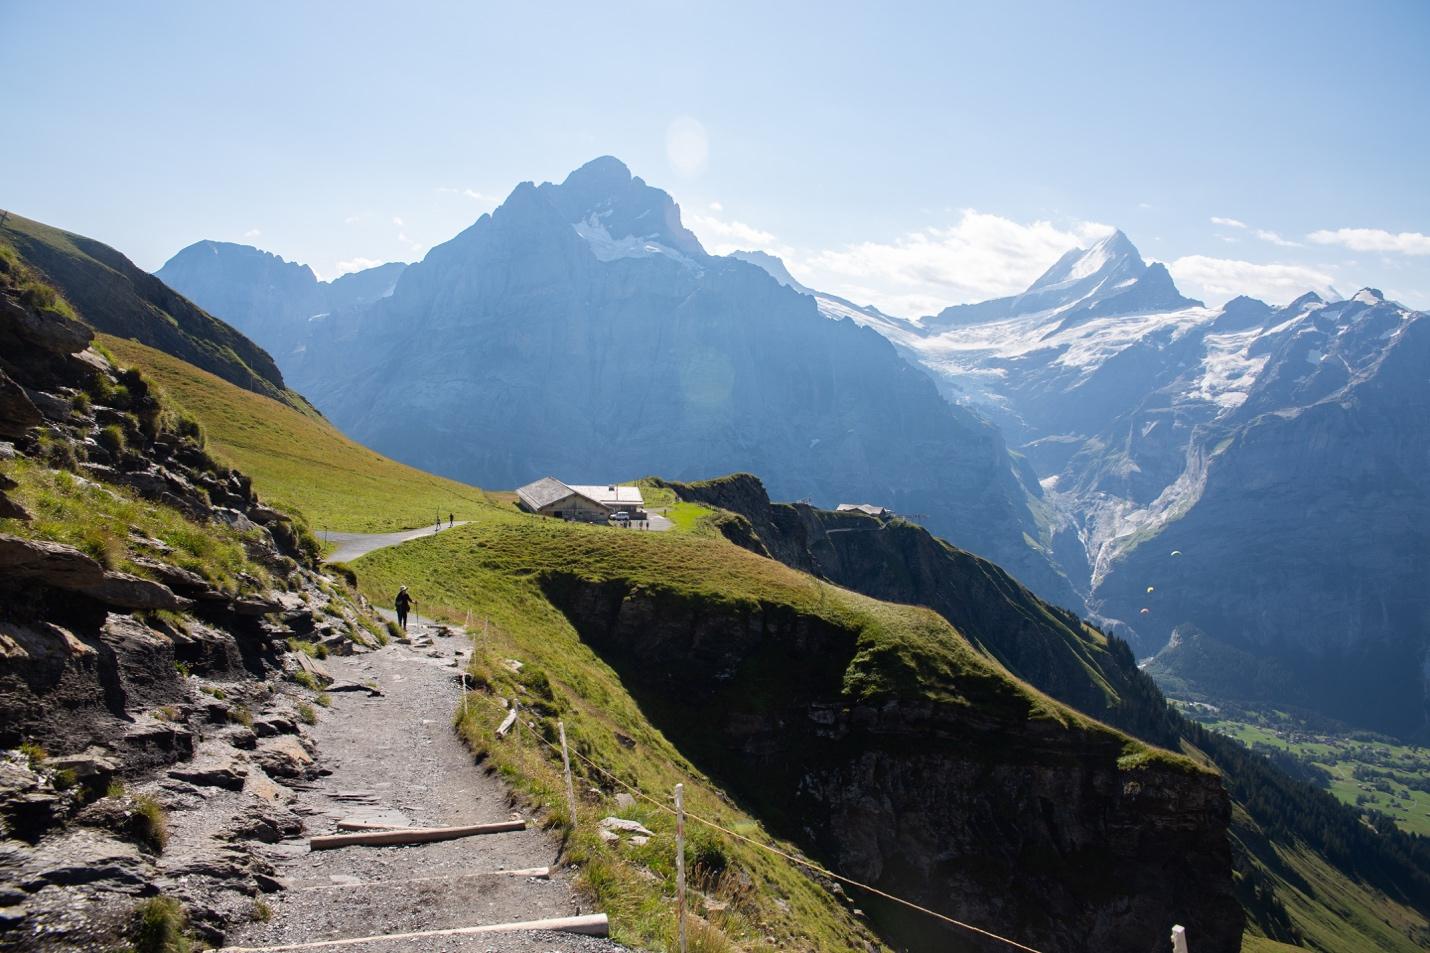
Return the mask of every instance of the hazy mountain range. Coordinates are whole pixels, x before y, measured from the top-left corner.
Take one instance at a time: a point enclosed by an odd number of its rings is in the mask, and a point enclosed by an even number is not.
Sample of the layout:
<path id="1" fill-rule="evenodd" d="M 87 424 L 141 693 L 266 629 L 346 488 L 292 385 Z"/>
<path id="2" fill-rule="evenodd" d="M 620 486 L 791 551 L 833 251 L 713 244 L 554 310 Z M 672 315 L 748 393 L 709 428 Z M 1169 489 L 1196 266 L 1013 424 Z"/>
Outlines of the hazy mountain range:
<path id="1" fill-rule="evenodd" d="M 1153 667 L 1186 691 L 1323 712 L 1352 723 L 1408 734 L 1425 731 L 1430 554 L 1430 400 L 1425 317 L 1365 290 L 1342 302 L 1306 296 L 1281 309 L 1241 297 L 1218 309 L 1181 296 L 1163 265 L 1146 263 L 1120 231 L 1087 249 L 1072 249 L 1022 294 L 906 320 L 804 287 L 768 254 L 707 255 L 670 198 L 606 157 L 583 166 L 559 185 L 522 183 L 499 208 L 412 266 L 390 265 L 323 284 L 306 268 L 243 246 L 201 241 L 174 256 L 158 277 L 269 347 L 289 381 L 353 436 L 398 459 L 484 485 L 508 488 L 546 474 L 589 482 L 656 474 L 690 480 L 741 469 L 761 473 L 775 498 L 888 504 L 963 546 L 1000 562 L 1050 600 L 1090 611 L 1149 655 L 1167 647 Z"/>

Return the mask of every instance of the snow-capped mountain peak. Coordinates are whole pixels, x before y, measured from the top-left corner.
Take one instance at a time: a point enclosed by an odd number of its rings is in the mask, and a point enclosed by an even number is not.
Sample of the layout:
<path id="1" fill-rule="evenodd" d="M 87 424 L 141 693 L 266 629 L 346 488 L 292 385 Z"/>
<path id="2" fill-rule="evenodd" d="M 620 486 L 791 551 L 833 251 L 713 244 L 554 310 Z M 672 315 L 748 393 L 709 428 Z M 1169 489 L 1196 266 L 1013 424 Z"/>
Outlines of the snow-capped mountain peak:
<path id="1" fill-rule="evenodd" d="M 1135 278 L 1145 271 L 1147 267 L 1136 248 L 1122 231 L 1117 230 L 1086 249 L 1072 249 L 1029 287 L 1025 295 L 1073 286 L 1095 276 L 1109 277 L 1114 274 Z"/>
<path id="2" fill-rule="evenodd" d="M 611 156 L 601 156 L 573 171 L 561 184 L 544 183 L 537 189 L 590 245 L 594 254 L 603 261 L 625 258 L 664 255 L 679 260 L 703 259 L 707 255 L 696 236 L 682 225 L 679 207 L 666 191 L 647 185 L 642 178 L 632 176 L 625 164 Z"/>

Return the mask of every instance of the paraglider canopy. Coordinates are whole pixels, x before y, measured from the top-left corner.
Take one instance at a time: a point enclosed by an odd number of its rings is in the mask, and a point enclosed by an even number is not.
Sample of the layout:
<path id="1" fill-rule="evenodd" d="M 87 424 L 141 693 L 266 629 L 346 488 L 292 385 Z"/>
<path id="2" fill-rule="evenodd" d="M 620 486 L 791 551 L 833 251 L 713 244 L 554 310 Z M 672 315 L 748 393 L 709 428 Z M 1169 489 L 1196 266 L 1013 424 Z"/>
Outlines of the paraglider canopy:
<path id="1" fill-rule="evenodd" d="M 1140 611 L 1140 615 L 1146 615 L 1150 614 L 1150 609 L 1146 608 L 1142 608 Z"/>
<path id="2" fill-rule="evenodd" d="M 1150 585 L 1149 585 L 1146 590 L 1147 593 L 1152 593 L 1155 591 L 1155 587 Z"/>
<path id="3" fill-rule="evenodd" d="M 1174 550 L 1170 553 L 1172 557 L 1178 557 L 1182 555 L 1181 550 Z"/>

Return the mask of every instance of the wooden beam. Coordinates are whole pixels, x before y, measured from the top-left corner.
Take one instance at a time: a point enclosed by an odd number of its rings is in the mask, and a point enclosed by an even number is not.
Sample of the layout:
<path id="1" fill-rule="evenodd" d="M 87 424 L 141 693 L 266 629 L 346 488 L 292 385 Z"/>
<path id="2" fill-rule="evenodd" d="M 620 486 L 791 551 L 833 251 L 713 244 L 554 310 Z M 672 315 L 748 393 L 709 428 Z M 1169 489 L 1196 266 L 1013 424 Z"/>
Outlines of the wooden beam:
<path id="1" fill-rule="evenodd" d="M 518 717 L 518 713 L 515 704 L 512 709 L 508 714 L 497 729 L 496 734 L 498 738 L 503 738 L 514 725 Z"/>
<path id="2" fill-rule="evenodd" d="M 379 846 L 412 844 L 455 839 L 471 836 L 522 830 L 527 826 L 524 819 L 484 824 L 437 828 L 404 828 L 312 837 L 309 842 L 311 850 L 333 849 L 348 846 Z"/>
<path id="3" fill-rule="evenodd" d="M 589 936 L 606 937 L 609 933 L 609 923 L 606 914 L 587 915 L 456 928 L 278 945 L 262 947 L 223 947 L 217 953 L 279 953 L 386 941 L 407 940 L 431 937 L 454 936 L 533 931 L 547 931 L 566 932 Z"/>

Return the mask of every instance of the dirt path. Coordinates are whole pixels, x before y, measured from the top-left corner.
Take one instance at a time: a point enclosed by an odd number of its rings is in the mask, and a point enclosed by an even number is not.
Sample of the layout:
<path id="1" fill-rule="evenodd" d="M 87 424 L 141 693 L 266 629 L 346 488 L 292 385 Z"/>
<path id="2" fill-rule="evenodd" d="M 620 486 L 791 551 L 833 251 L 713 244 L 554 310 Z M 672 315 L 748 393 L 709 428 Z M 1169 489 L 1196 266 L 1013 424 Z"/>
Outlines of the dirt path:
<path id="1" fill-rule="evenodd" d="M 324 558 L 328 562 L 349 562 L 378 549 L 429 536 L 456 526 L 466 525 L 466 521 L 458 521 L 451 526 L 446 524 L 426 526 L 415 529 L 379 534 L 350 533 L 323 531 L 317 534 L 321 540 L 335 545 L 334 551 Z"/>
<path id="2" fill-rule="evenodd" d="M 460 697 L 455 660 L 466 658 L 469 644 L 465 637 L 427 639 L 428 625 L 411 626 L 415 646 L 394 644 L 369 654 L 329 659 L 323 663 L 338 680 L 379 686 L 380 698 L 361 692 L 334 693 L 332 707 L 321 711 L 312 735 L 318 746 L 319 763 L 332 773 L 296 791 L 294 809 L 305 821 L 305 839 L 280 842 L 265 850 L 289 888 L 268 897 L 273 919 L 232 932 L 230 946 L 253 947 L 559 917 L 596 912 L 582 907 L 557 861 L 558 845 L 537 828 L 406 847 L 351 847 L 311 853 L 306 836 L 335 833 L 338 819 L 420 826 L 447 826 L 508 820 L 512 815 L 508 791 L 499 778 L 479 768 L 452 728 L 453 711 Z M 625 948 L 603 940 L 556 933 L 502 934 L 371 942 L 334 948 L 349 953 L 463 953 L 493 950 L 540 953 L 621 951 Z M 549 879 L 500 872 L 551 867 Z"/>

